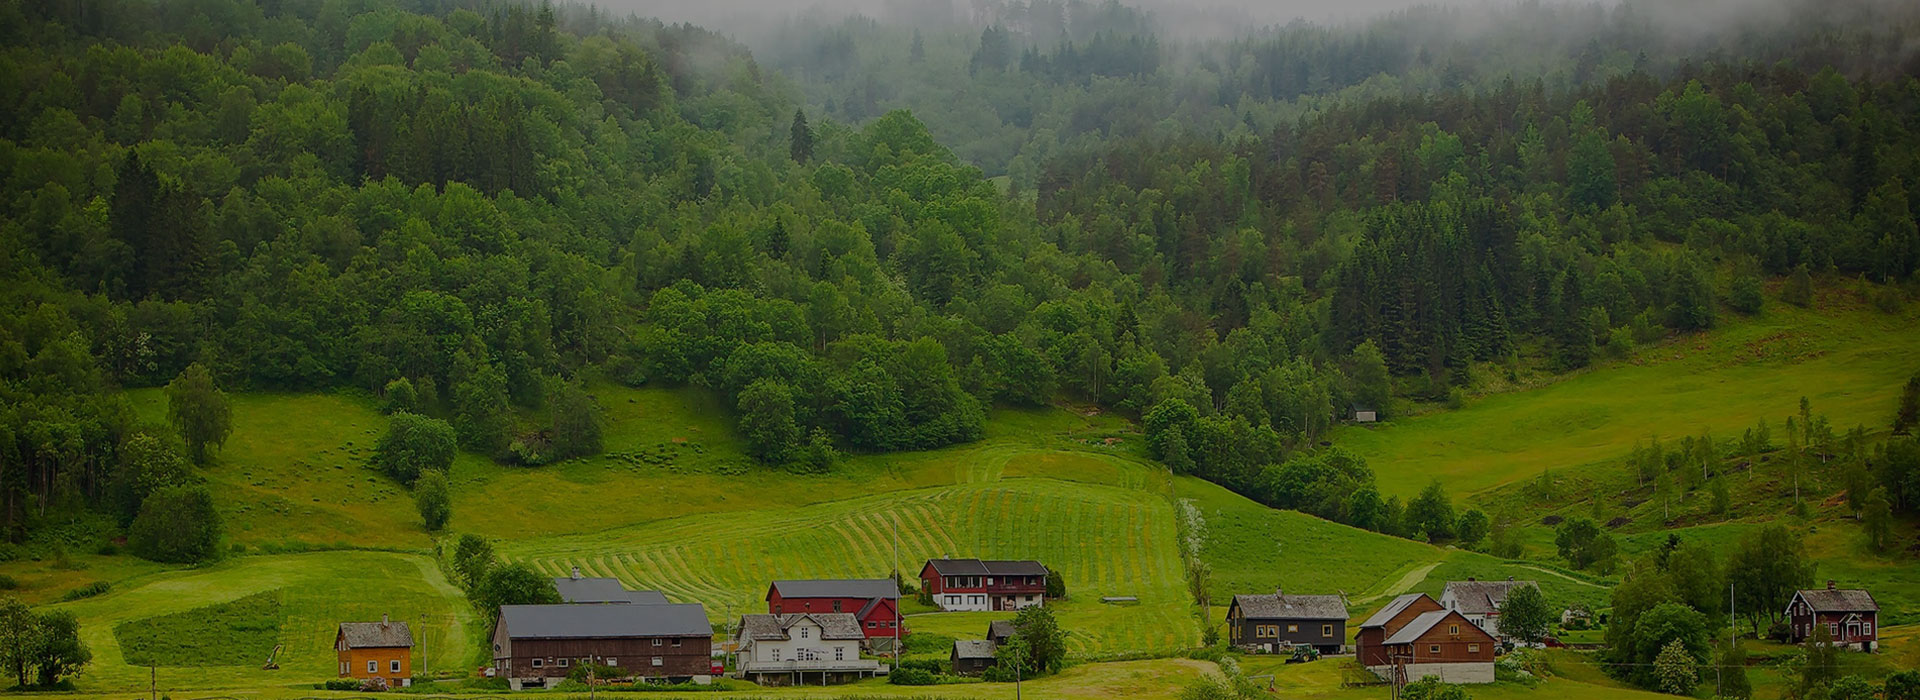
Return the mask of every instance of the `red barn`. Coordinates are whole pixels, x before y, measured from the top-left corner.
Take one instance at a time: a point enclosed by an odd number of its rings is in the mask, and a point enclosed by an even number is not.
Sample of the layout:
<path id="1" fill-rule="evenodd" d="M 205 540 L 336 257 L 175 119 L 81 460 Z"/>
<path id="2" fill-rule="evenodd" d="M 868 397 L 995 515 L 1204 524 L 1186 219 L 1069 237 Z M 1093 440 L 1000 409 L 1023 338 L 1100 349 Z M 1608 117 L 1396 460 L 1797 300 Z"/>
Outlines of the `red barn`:
<path id="1" fill-rule="evenodd" d="M 1829 580 L 1825 590 L 1798 590 L 1790 601 L 1786 612 L 1791 622 L 1791 638 L 1794 643 L 1803 643 L 1812 637 L 1817 625 L 1825 625 L 1834 644 L 1846 648 L 1857 648 L 1862 651 L 1873 651 L 1877 641 L 1877 603 L 1868 591 L 1856 589 L 1837 589 L 1835 581 Z"/>
<path id="2" fill-rule="evenodd" d="M 907 635 L 897 609 L 898 589 L 893 579 L 869 579 L 782 580 L 772 582 L 767 593 L 768 613 L 775 615 L 809 613 L 851 613 L 858 620 L 867 640 L 900 638 Z"/>
<path id="3" fill-rule="evenodd" d="M 1011 611 L 1044 604 L 1048 571 L 1037 561 L 1005 561 L 970 559 L 935 559 L 927 561 L 920 575 L 925 590 L 940 608 L 947 611 Z"/>

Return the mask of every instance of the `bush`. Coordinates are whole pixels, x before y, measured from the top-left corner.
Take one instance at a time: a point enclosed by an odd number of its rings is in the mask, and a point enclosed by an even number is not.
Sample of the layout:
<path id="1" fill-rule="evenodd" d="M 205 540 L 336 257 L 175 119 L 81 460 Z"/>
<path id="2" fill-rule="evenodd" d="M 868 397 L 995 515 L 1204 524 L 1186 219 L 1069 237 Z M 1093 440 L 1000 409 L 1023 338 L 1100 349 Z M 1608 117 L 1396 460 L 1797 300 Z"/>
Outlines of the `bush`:
<path id="1" fill-rule="evenodd" d="M 433 471 L 422 475 L 414 485 L 414 496 L 417 509 L 421 516 L 426 530 L 435 531 L 442 529 L 451 518 L 451 500 L 449 488 L 445 477 L 441 472 Z"/>
<path id="2" fill-rule="evenodd" d="M 21 588 L 19 581 L 10 575 L 0 574 L 0 590 L 17 590 Z"/>
<path id="3" fill-rule="evenodd" d="M 924 669 L 908 667 L 904 663 L 901 668 L 893 670 L 888 677 L 889 683 L 894 685 L 919 686 L 934 685 L 938 680 L 935 674 Z"/>
<path id="4" fill-rule="evenodd" d="M 74 601 L 97 596 L 107 593 L 111 588 L 111 584 L 106 581 L 95 581 L 68 591 L 62 596 L 62 601 Z"/>
<path id="5" fill-rule="evenodd" d="M 337 691 L 354 691 L 359 689 L 360 685 L 359 681 L 352 679 L 331 679 L 321 683 L 316 683 L 314 687 L 317 689 Z"/>
<path id="6" fill-rule="evenodd" d="M 389 414 L 405 412 L 416 412 L 419 407 L 418 396 L 411 381 L 403 377 L 390 381 L 385 385 L 383 393 L 385 400 L 383 407 L 383 412 Z"/>
<path id="7" fill-rule="evenodd" d="M 404 484 L 411 484 L 425 471 L 445 471 L 450 467 L 456 451 L 456 441 L 454 429 L 444 421 L 411 413 L 393 414 L 387 430 L 376 444 L 372 460 L 374 466 Z"/>
<path id="8" fill-rule="evenodd" d="M 625 669 L 603 664 L 594 663 L 574 666 L 567 676 L 568 680 L 584 682 L 588 680 L 590 671 L 596 680 L 624 678 L 630 675 Z"/>
<path id="9" fill-rule="evenodd" d="M 202 487 L 170 487 L 157 490 L 145 500 L 129 531 L 129 547 L 136 555 L 150 560 L 169 563 L 198 563 L 216 558 L 221 534 L 221 521 L 207 490 Z"/>

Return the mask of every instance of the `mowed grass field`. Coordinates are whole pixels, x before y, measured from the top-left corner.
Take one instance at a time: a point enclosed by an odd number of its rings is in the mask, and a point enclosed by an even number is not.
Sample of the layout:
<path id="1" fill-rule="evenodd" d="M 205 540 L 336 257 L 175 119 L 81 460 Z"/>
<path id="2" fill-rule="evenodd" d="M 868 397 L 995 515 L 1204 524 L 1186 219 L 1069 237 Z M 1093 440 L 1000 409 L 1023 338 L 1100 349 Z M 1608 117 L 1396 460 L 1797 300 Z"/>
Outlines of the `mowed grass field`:
<path id="1" fill-rule="evenodd" d="M 336 675 L 337 661 L 332 645 L 340 621 L 378 621 L 383 613 L 411 625 L 416 641 L 414 665 L 417 671 L 464 670 L 471 660 L 473 616 L 464 598 L 428 557 L 377 552 L 324 552 L 304 554 L 241 557 L 203 568 L 150 573 L 127 580 L 105 595 L 51 606 L 72 611 L 80 621 L 83 639 L 93 654 L 93 662 L 79 678 L 80 689 L 90 692 L 146 692 L 150 668 L 128 663 L 116 627 L 132 635 L 146 624 L 165 624 L 172 643 L 152 661 L 154 678 L 160 690 L 248 689 L 310 683 Z M 195 613 L 260 600 L 263 595 L 275 601 L 269 608 L 278 634 L 232 634 L 232 620 L 210 615 L 200 624 Z M 276 644 L 283 647 L 277 659 L 281 669 L 267 672 L 261 668 Z M 247 626 L 256 628 L 261 621 L 248 619 Z"/>
<path id="2" fill-rule="evenodd" d="M 1920 308 L 1910 305 L 1897 315 L 1866 308 L 1845 291 L 1828 290 L 1811 310 L 1772 302 L 1758 318 L 1723 316 L 1720 329 L 1644 349 L 1634 360 L 1610 362 L 1540 388 L 1473 398 L 1465 408 L 1404 418 L 1371 427 L 1343 426 L 1335 429 L 1332 441 L 1367 458 L 1384 493 L 1408 497 L 1438 478 L 1457 500 L 1553 470 L 1573 468 L 1623 458 L 1635 442 L 1658 436 L 1667 441 L 1709 430 L 1725 439 L 1765 418 L 1775 424 L 1797 412 L 1801 395 L 1842 430 L 1857 424 L 1881 426 L 1891 419 L 1899 389 L 1920 367 Z"/>
<path id="3" fill-rule="evenodd" d="M 1198 645 L 1199 635 L 1182 582 L 1171 504 L 1153 491 L 1026 477 L 893 492 L 801 507 L 689 516 L 592 534 L 502 542 L 499 552 L 507 558 L 526 561 L 557 577 L 577 566 L 589 574 L 618 577 L 632 587 L 662 590 L 672 600 L 704 603 L 711 618 L 721 625 L 744 612 L 763 612 L 768 581 L 779 578 L 881 577 L 891 572 L 895 560 L 911 579 L 926 559 L 946 556 L 1040 560 L 1061 573 L 1072 597 L 1055 608 L 1069 635 L 1069 652 L 1079 655 L 1174 651 Z M 934 630 L 950 619 L 959 629 L 941 632 L 958 636 L 984 637 L 987 616 L 968 626 L 959 616 L 932 614 L 909 619 L 910 629 Z M 1137 595 L 1140 605 L 1119 607 L 1099 603 L 1100 596 Z M 791 487 L 796 491 L 814 488 L 799 478 Z"/>

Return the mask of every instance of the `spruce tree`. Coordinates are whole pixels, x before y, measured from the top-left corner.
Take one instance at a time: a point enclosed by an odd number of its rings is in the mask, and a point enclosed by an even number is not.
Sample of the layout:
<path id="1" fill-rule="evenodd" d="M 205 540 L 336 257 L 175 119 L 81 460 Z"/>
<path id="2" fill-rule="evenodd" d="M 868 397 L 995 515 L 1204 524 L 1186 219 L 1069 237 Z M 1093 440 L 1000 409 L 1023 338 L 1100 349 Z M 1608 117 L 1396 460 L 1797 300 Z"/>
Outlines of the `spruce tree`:
<path id="1" fill-rule="evenodd" d="M 813 135 L 802 110 L 796 108 L 790 128 L 790 156 L 795 162 L 804 164 L 810 161 L 813 151 Z"/>

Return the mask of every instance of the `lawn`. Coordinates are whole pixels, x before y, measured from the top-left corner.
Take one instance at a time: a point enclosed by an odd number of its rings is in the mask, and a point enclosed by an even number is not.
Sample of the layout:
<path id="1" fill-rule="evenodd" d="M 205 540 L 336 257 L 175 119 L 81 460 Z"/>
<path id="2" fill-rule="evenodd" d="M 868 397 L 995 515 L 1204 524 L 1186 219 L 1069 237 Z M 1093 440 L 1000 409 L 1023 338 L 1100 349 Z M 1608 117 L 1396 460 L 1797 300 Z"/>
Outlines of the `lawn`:
<path id="1" fill-rule="evenodd" d="M 338 669 L 332 647 L 338 622 L 378 620 L 384 613 L 414 626 L 416 667 L 426 672 L 467 669 L 476 654 L 473 616 L 464 600 L 429 559 L 421 556 L 370 552 L 327 552 L 306 554 L 243 557 L 204 568 L 153 573 L 126 580 L 103 596 L 52 606 L 72 611 L 80 620 L 83 639 L 93 654 L 93 662 L 79 678 L 80 689 L 93 692 L 146 691 L 151 663 L 160 689 L 259 688 L 311 682 L 333 677 Z M 277 672 L 260 670 L 276 645 L 282 645 Z"/>
<path id="2" fill-rule="evenodd" d="M 1735 435 L 1763 418 L 1776 422 L 1795 412 L 1801 395 L 1843 429 L 1857 423 L 1882 424 L 1891 417 L 1898 389 L 1920 366 L 1920 309 L 1910 307 L 1897 316 L 1857 307 L 1833 293 L 1812 310 L 1774 304 L 1759 318 L 1727 318 L 1720 329 L 1645 349 L 1635 360 L 1609 362 L 1539 388 L 1477 397 L 1462 409 L 1432 413 L 1365 427 L 1343 426 L 1334 430 L 1334 442 L 1367 458 L 1384 493 L 1408 498 L 1432 480 L 1440 479 L 1457 500 L 1556 470 L 1619 460 L 1637 440 L 1698 435 L 1705 429 L 1721 436 Z"/>

